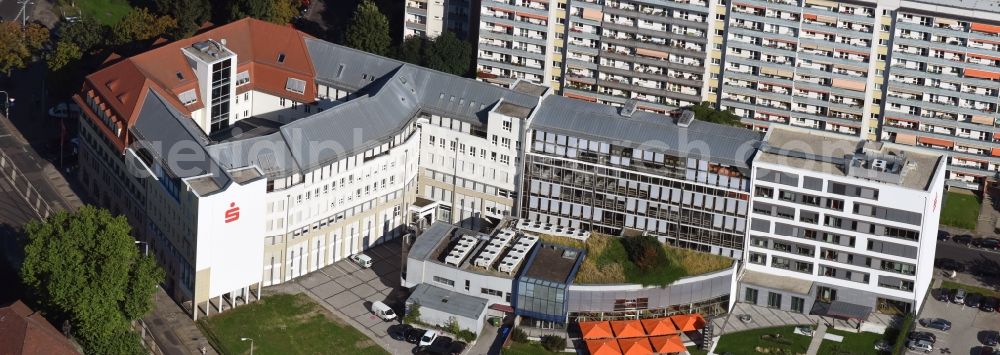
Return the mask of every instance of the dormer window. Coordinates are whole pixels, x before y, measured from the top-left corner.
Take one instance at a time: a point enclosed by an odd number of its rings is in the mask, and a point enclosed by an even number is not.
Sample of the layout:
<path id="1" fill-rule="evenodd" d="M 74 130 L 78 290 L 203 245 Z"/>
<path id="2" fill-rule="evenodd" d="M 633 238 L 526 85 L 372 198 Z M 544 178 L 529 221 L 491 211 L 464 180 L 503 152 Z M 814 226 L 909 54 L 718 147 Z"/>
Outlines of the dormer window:
<path id="1" fill-rule="evenodd" d="M 277 59 L 278 63 L 283 63 L 285 59 L 285 54 L 283 53 L 279 53 Z"/>
<path id="2" fill-rule="evenodd" d="M 250 78 L 249 73 L 248 71 L 238 72 L 236 79 L 236 87 L 246 84 L 250 82 Z"/>
<path id="3" fill-rule="evenodd" d="M 184 78 L 183 73 L 179 72 L 176 72 L 176 76 L 178 79 L 179 80 L 184 80 Z"/>
<path id="4" fill-rule="evenodd" d="M 191 89 L 182 93 L 178 95 L 178 99 L 186 106 L 197 102 L 197 96 L 195 90 Z"/>
<path id="5" fill-rule="evenodd" d="M 286 84 L 286 90 L 296 93 L 300 94 L 304 94 L 306 82 L 302 80 L 294 78 L 288 78 Z"/>

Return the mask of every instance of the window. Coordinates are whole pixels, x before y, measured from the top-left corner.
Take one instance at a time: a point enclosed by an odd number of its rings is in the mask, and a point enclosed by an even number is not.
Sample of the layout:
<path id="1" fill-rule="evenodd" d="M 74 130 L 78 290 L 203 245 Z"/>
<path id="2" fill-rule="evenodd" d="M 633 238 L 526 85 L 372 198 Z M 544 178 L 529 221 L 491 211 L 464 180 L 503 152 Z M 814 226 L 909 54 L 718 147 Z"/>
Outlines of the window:
<path id="1" fill-rule="evenodd" d="M 751 252 L 749 255 L 749 262 L 755 264 L 764 265 L 766 262 L 766 255 L 761 253 L 757 253 Z"/>
<path id="2" fill-rule="evenodd" d="M 236 83 L 236 87 L 246 84 L 250 82 L 250 78 L 249 73 L 248 71 L 244 71 L 237 74 Z"/>
<path id="3" fill-rule="evenodd" d="M 793 312 L 799 313 L 803 313 L 804 311 L 804 299 L 799 297 L 792 296 L 791 299 L 791 306 L 790 310 Z"/>
<path id="4" fill-rule="evenodd" d="M 745 294 L 744 292 L 746 302 L 754 304 L 757 304 L 758 296 L 758 290 L 753 288 L 746 288 L 745 290 Z"/>
<path id="5" fill-rule="evenodd" d="M 277 59 L 278 63 L 283 63 L 286 57 L 284 53 L 279 53 Z"/>
<path id="6" fill-rule="evenodd" d="M 488 288 L 481 288 L 481 294 L 485 294 L 487 295 L 499 297 L 503 296 L 504 293 L 502 291 L 490 289 Z"/>
<path id="7" fill-rule="evenodd" d="M 504 131 L 511 132 L 512 130 L 512 122 L 508 120 L 502 122 L 502 128 Z"/>
<path id="8" fill-rule="evenodd" d="M 768 301 L 767 306 L 770 308 L 780 309 L 782 295 L 778 293 L 773 292 L 769 292 L 768 295 Z"/>
<path id="9" fill-rule="evenodd" d="M 193 89 L 186 91 L 178 95 L 179 100 L 185 105 L 189 105 L 194 103 L 197 102 L 197 97 L 194 89 Z"/>
<path id="10" fill-rule="evenodd" d="M 294 93 L 303 94 L 305 90 L 306 83 L 304 80 L 293 78 L 288 78 L 286 82 L 286 90 Z"/>
<path id="11" fill-rule="evenodd" d="M 454 281 L 449 279 L 443 278 L 438 276 L 434 276 L 432 280 L 438 283 L 453 287 L 454 285 Z"/>

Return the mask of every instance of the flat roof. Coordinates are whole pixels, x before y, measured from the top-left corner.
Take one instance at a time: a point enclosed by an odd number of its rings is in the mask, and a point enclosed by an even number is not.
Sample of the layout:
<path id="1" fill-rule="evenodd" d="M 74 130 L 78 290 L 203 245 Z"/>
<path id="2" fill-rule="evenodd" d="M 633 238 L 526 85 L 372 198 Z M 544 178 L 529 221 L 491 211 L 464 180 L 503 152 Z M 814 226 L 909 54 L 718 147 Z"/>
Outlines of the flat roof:
<path id="1" fill-rule="evenodd" d="M 496 109 L 496 112 L 510 117 L 521 118 L 523 119 L 528 117 L 532 110 L 532 108 L 511 104 L 506 102 L 502 102 Z"/>
<path id="2" fill-rule="evenodd" d="M 228 172 L 233 179 L 236 183 L 242 184 L 254 180 L 263 176 L 260 172 L 256 167 L 251 166 L 246 168 L 232 170 Z"/>
<path id="3" fill-rule="evenodd" d="M 423 283 L 414 287 L 413 291 L 407 300 L 407 303 L 417 303 L 423 308 L 427 308 L 471 319 L 478 319 L 486 309 L 488 301 L 483 298 L 466 295 Z"/>
<path id="4" fill-rule="evenodd" d="M 764 142 L 754 161 L 781 165 L 839 176 L 862 179 L 848 174 L 848 164 L 852 156 L 862 151 L 863 146 L 869 153 L 892 157 L 899 157 L 905 159 L 905 165 L 901 171 L 901 179 L 898 185 L 907 188 L 925 191 L 942 156 L 930 154 L 914 149 L 908 149 L 876 143 L 867 143 L 859 137 L 852 137 L 817 131 L 784 127 L 772 127 L 764 138 Z"/>
<path id="5" fill-rule="evenodd" d="M 536 251 L 530 262 L 527 266 L 523 276 L 543 280 L 561 283 L 566 283 L 572 273 L 577 262 L 583 255 L 581 250 L 541 242 L 535 247 Z"/>
<path id="6" fill-rule="evenodd" d="M 786 291 L 802 295 L 808 295 L 813 285 L 813 281 L 791 277 L 779 276 L 762 272 L 746 270 L 741 278 L 740 282 Z"/>
<path id="7" fill-rule="evenodd" d="M 535 84 L 529 82 L 524 80 L 520 80 L 514 85 L 513 90 L 519 92 L 531 95 L 537 96 L 541 96 L 547 91 L 547 87 Z"/>

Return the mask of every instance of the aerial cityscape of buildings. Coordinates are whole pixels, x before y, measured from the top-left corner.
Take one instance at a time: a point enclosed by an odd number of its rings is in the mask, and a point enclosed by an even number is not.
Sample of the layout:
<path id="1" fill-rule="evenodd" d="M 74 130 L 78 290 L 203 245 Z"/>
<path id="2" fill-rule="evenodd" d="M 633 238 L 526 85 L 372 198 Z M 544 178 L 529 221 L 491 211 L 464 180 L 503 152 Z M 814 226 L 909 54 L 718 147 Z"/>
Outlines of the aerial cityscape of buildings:
<path id="1" fill-rule="evenodd" d="M 737 305 L 857 321 L 858 331 L 870 314 L 920 314 L 930 304 L 944 195 L 950 188 L 985 191 L 1000 172 L 1000 2 L 977 0 L 406 0 L 402 5 L 402 35 L 434 38 L 450 31 L 474 46 L 470 77 L 460 77 L 328 42 L 292 27 L 249 18 L 202 30 L 190 38 L 156 43 L 149 50 L 129 57 L 113 56 L 87 77 L 72 99 L 80 108 L 77 181 L 97 205 L 126 217 L 136 240 L 146 245 L 166 274 L 161 288 L 195 320 L 261 300 L 263 287 L 278 287 L 392 241 L 402 247 L 397 285 L 406 289 L 405 310 L 421 307 L 418 321 L 433 325 L 454 323 L 477 334 L 495 317 L 517 316 L 519 325 L 545 331 L 596 321 L 614 322 L 699 314 L 700 323 L 733 312 Z M 672 248 L 721 261 L 720 266 L 678 276 L 665 284 L 593 281 L 595 239 L 646 236 Z M 726 125 L 698 119 L 690 106 L 703 105 L 734 114 L 740 123 Z M 712 324 L 700 324 L 701 336 L 711 338 Z M 23 303 L 17 316 L 31 320 Z"/>

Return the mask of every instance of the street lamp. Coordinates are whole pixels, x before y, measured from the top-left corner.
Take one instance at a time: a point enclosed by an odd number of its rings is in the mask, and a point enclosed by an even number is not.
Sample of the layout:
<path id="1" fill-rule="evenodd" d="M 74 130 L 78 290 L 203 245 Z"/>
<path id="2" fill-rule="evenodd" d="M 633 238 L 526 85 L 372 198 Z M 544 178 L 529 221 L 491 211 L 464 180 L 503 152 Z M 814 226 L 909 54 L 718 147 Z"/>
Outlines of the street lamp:
<path id="1" fill-rule="evenodd" d="M 146 256 L 148 257 L 149 244 L 147 242 L 141 241 L 134 241 L 134 244 L 143 244 L 144 246 L 144 256 Z"/>
<path id="2" fill-rule="evenodd" d="M 239 340 L 246 342 L 244 341 L 250 341 L 250 355 L 253 355 L 254 343 L 253 339 L 252 338 L 248 338 L 244 337 Z"/>

